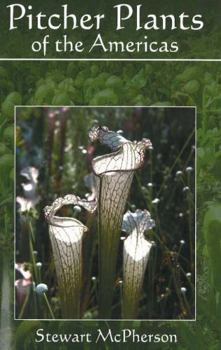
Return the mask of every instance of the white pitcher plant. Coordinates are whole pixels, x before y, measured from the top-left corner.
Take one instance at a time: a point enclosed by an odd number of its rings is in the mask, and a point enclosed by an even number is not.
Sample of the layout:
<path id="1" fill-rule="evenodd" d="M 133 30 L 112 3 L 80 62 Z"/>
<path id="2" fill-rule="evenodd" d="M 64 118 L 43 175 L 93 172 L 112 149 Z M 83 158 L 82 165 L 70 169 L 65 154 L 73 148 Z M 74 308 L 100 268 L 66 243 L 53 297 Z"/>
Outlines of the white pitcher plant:
<path id="1" fill-rule="evenodd" d="M 123 218 L 127 199 L 135 171 L 143 165 L 146 150 L 153 148 L 149 139 L 143 139 L 139 142 L 128 140 L 118 133 L 111 131 L 106 127 L 94 126 L 89 132 L 89 137 L 92 142 L 97 140 L 111 149 L 111 153 L 96 157 L 92 161 L 93 176 L 86 176 L 85 181 L 90 188 L 92 192 L 88 199 L 81 199 L 74 195 L 67 195 L 63 198 L 56 199 L 52 205 L 45 208 L 45 215 L 49 225 L 49 230 L 61 298 L 62 316 L 66 318 L 80 318 L 80 294 L 82 279 L 82 239 L 87 227 L 75 218 L 56 216 L 56 212 L 64 205 L 80 205 L 90 212 L 98 211 L 98 241 L 99 269 L 98 273 L 99 289 L 98 305 L 100 318 L 111 318 L 111 310 L 120 238 L 122 226 L 130 235 L 126 240 L 124 246 L 124 291 L 123 314 L 126 319 L 130 314 L 134 314 L 137 304 L 151 244 L 143 238 L 144 230 L 154 225 L 146 211 L 142 212 L 138 211 L 134 214 L 127 212 Z M 136 281 L 134 276 L 131 281 L 130 274 L 133 268 L 137 269 L 139 277 Z M 133 300 L 127 313 L 125 307 L 130 301 L 130 293 L 133 293 Z M 132 230 L 131 222 L 132 218 L 136 224 Z"/>
<path id="2" fill-rule="evenodd" d="M 87 231 L 87 227 L 75 218 L 69 217 L 64 217 L 56 216 L 56 212 L 65 205 L 76 205 L 81 206 L 90 212 L 94 211 L 96 207 L 96 203 L 93 201 L 89 202 L 74 195 L 70 194 L 56 199 L 51 205 L 44 208 L 46 218 L 49 224 L 49 232 L 53 253 L 60 295 L 62 314 L 62 318 L 67 318 L 80 319 L 80 303 L 82 279 L 82 244 L 83 234 Z"/>
<path id="3" fill-rule="evenodd" d="M 90 130 L 89 135 L 90 141 L 97 141 L 107 146 L 114 152 L 93 158 L 92 167 L 97 180 L 98 188 L 97 187 L 98 219 L 99 248 L 99 310 L 100 318 L 110 318 L 115 276 L 116 274 L 116 267 L 120 238 L 123 216 L 127 199 L 133 178 L 134 172 L 142 166 L 146 149 L 153 147 L 149 139 L 144 139 L 141 141 L 129 141 L 119 134 L 110 130 L 106 127 L 95 126 Z"/>
<path id="4" fill-rule="evenodd" d="M 147 240 L 146 240 L 144 235 L 145 231 L 152 229 L 155 225 L 154 220 L 151 219 L 150 213 L 146 210 L 141 210 L 137 209 L 134 213 L 127 211 L 123 219 L 122 230 L 128 233 L 130 235 L 124 240 L 123 257 L 123 297 L 122 318 L 127 319 L 133 319 L 137 317 L 138 307 L 146 268 L 152 244 Z"/>

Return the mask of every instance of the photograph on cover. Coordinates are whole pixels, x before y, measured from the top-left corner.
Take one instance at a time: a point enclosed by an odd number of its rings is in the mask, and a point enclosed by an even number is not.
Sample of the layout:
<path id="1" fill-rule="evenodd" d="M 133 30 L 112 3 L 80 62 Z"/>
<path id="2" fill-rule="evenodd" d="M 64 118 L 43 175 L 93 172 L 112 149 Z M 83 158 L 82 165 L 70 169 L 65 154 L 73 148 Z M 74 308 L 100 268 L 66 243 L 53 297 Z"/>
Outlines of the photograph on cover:
<path id="1" fill-rule="evenodd" d="M 39 319 L 92 320 L 96 319 L 187 320 L 195 320 L 195 268 L 196 215 L 195 194 L 195 145 L 196 109 L 192 107 L 55 107 L 17 106 L 15 110 L 16 128 L 16 144 L 15 227 L 16 231 L 15 250 L 15 319 Z"/>

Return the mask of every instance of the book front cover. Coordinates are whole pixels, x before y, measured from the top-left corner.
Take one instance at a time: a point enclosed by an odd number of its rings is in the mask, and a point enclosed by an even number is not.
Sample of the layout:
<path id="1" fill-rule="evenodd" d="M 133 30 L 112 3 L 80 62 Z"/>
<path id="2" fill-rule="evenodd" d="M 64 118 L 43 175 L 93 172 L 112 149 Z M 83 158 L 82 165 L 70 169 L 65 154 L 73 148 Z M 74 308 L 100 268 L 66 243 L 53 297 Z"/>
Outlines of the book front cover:
<path id="1" fill-rule="evenodd" d="M 221 344 L 220 333 L 221 310 L 220 301 L 221 206 L 220 201 L 220 140 L 221 107 L 220 2 L 164 1 L 91 2 L 69 1 L 57 3 L 48 0 L 28 3 L 7 1 L 0 4 L 0 128 L 1 314 L 0 343 L 3 350 L 50 349 L 204 349 L 219 349 Z"/>

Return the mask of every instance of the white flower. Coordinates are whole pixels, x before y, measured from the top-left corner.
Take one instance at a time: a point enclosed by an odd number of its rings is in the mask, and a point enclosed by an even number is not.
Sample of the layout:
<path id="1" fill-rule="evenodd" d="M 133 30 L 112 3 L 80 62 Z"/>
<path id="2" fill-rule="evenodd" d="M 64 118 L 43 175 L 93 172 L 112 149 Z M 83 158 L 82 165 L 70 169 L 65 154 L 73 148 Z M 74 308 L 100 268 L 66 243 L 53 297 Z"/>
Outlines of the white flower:
<path id="1" fill-rule="evenodd" d="M 48 290 L 48 286 L 46 284 L 42 283 L 38 284 L 35 288 L 35 292 L 40 295 L 46 293 Z"/>
<path id="2" fill-rule="evenodd" d="M 185 287 L 181 287 L 181 293 L 184 294 L 188 291 L 187 290 Z"/>
<path id="3" fill-rule="evenodd" d="M 188 192 L 189 191 L 189 187 L 187 186 L 186 185 L 183 189 L 183 192 Z"/>
<path id="4" fill-rule="evenodd" d="M 152 200 L 153 205 L 154 204 L 158 204 L 160 201 L 160 199 L 158 198 L 156 198 Z"/>
<path id="5" fill-rule="evenodd" d="M 37 262 L 36 265 L 39 269 L 40 268 L 42 267 L 42 262 Z"/>
<path id="6" fill-rule="evenodd" d="M 193 171 L 193 168 L 190 166 L 186 168 L 186 172 L 189 173 Z"/>

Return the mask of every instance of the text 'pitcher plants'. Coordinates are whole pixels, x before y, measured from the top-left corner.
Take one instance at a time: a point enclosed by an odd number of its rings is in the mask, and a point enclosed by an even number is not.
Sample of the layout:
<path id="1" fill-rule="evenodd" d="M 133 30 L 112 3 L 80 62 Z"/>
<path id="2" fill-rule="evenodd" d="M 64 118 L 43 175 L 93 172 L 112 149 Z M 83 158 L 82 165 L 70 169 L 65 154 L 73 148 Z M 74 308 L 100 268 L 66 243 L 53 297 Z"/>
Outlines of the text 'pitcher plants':
<path id="1" fill-rule="evenodd" d="M 92 164 L 93 171 L 98 179 L 98 223 L 99 245 L 99 312 L 100 318 L 110 318 L 116 268 L 122 222 L 128 195 L 135 170 L 141 167 L 143 163 L 145 150 L 152 147 L 150 140 L 144 139 L 138 142 L 136 141 L 131 142 L 115 132 L 111 131 L 106 127 L 93 127 L 89 133 L 90 140 L 93 141 L 97 140 L 101 143 L 109 147 L 113 152 L 105 155 L 99 156 L 93 159 Z"/>
<path id="2" fill-rule="evenodd" d="M 80 303 L 82 279 L 82 244 L 83 234 L 87 231 L 87 227 L 78 220 L 70 217 L 62 217 L 56 216 L 56 212 L 65 205 L 76 205 L 84 207 L 88 211 L 93 212 L 95 208 L 95 203 L 82 200 L 78 197 L 74 195 L 67 195 L 63 198 L 61 197 L 56 199 L 51 206 L 45 207 L 45 215 L 49 225 L 49 231 L 52 247 L 60 295 L 62 314 L 63 318 L 73 318 L 77 319 L 80 318 Z"/>

